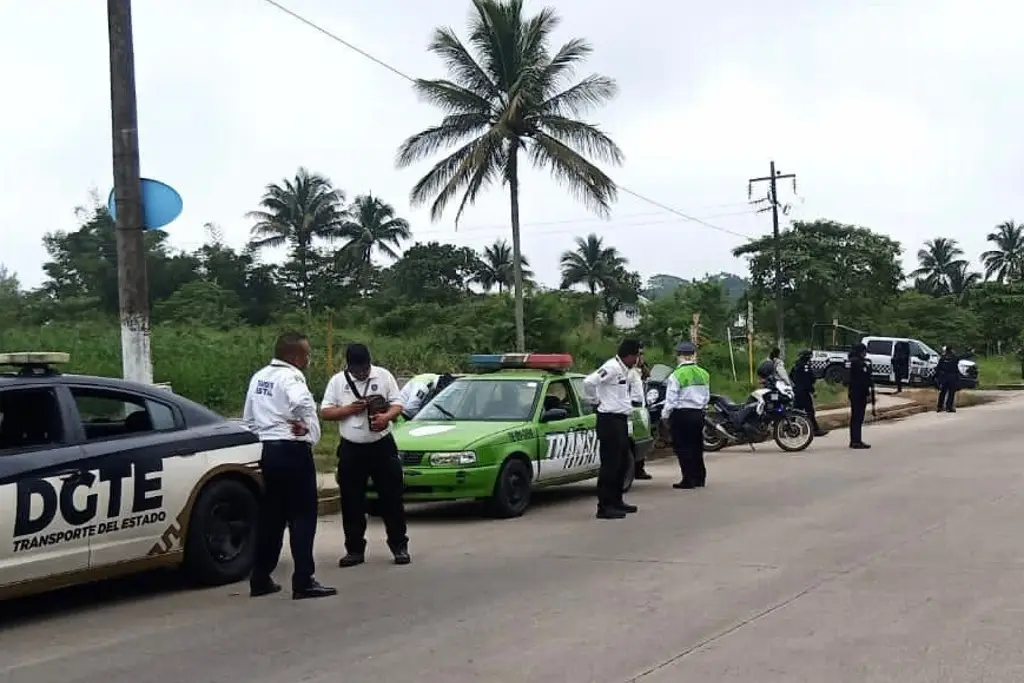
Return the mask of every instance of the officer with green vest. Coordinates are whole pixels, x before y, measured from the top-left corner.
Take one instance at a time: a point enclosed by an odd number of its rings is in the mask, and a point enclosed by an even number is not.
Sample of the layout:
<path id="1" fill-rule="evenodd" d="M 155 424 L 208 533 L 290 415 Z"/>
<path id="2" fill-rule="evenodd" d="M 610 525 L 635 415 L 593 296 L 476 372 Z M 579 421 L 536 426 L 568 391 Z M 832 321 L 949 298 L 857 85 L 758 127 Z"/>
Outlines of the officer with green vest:
<path id="1" fill-rule="evenodd" d="M 661 416 L 662 420 L 668 422 L 672 439 L 673 449 L 678 459 L 682 476 L 680 481 L 672 486 L 677 489 L 692 489 L 704 487 L 706 480 L 706 469 L 704 461 L 703 427 L 705 409 L 710 399 L 710 377 L 708 372 L 696 363 L 696 347 L 692 342 L 683 341 L 677 347 L 678 366 L 667 380 L 665 401 Z"/>
<path id="2" fill-rule="evenodd" d="M 440 376 L 435 373 L 422 373 L 413 377 L 406 383 L 401 392 L 401 400 L 403 407 L 403 415 L 407 418 L 413 417 L 421 408 L 427 395 L 433 390 Z"/>

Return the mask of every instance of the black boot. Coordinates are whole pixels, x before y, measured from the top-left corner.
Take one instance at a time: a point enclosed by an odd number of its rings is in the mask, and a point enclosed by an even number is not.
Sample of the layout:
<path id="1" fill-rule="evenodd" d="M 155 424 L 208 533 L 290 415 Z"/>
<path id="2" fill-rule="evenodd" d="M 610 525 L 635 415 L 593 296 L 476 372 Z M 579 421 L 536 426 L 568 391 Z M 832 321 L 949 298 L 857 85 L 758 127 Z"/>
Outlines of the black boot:
<path id="1" fill-rule="evenodd" d="M 311 599 L 334 596 L 338 593 L 336 588 L 324 586 L 314 579 L 310 583 L 302 588 L 293 589 L 292 596 L 294 600 Z"/>
<path id="2" fill-rule="evenodd" d="M 636 464 L 635 473 L 635 480 L 650 480 L 653 478 L 645 469 L 645 465 L 643 461 Z"/>

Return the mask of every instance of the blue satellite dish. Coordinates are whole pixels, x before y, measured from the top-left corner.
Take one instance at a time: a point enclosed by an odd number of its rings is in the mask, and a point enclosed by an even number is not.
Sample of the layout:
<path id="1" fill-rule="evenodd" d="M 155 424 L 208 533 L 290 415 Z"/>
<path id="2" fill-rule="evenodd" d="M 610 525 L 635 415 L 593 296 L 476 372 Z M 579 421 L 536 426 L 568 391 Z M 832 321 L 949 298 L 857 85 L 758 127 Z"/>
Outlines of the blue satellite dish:
<path id="1" fill-rule="evenodd" d="M 183 201 L 179 193 L 173 188 L 162 182 L 142 177 L 141 184 L 143 211 L 143 230 L 154 230 L 162 228 L 176 219 L 181 213 L 183 209 Z M 116 219 L 116 206 L 114 189 L 112 189 L 108 197 L 108 209 L 112 218 Z"/>

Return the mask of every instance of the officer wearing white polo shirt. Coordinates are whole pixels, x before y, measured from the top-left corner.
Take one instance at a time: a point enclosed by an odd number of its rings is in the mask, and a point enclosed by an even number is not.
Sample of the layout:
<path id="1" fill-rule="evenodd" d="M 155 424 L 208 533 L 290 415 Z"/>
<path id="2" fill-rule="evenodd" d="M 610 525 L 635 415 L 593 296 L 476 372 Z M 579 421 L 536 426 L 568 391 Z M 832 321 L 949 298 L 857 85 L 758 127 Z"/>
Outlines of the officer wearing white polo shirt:
<path id="1" fill-rule="evenodd" d="M 367 515 L 366 498 L 368 479 L 372 478 L 379 500 L 380 515 L 384 521 L 388 544 L 397 565 L 410 564 L 406 523 L 402 498 L 404 487 L 402 464 L 391 430 L 391 423 L 403 412 L 398 384 L 390 371 L 372 364 L 369 350 L 362 344 L 350 344 L 346 350 L 346 369 L 331 378 L 326 388 L 320 414 L 324 420 L 338 421 L 341 440 L 337 451 L 338 465 L 337 478 L 339 486 L 346 553 L 339 562 L 340 567 L 352 567 L 365 562 Z"/>
<path id="2" fill-rule="evenodd" d="M 264 491 L 254 567 L 250 580 L 251 596 L 256 597 L 277 593 L 282 588 L 270 578 L 278 563 L 286 526 L 289 531 L 291 552 L 294 563 L 292 586 L 294 599 L 326 597 L 336 594 L 336 590 L 322 585 L 314 579 L 313 549 L 317 520 L 317 479 L 312 450 L 321 435 L 315 401 L 307 386 L 303 372 L 309 365 L 310 347 L 307 336 L 294 332 L 281 335 L 276 342 L 273 361 L 252 376 L 245 401 L 242 419 L 262 442 L 261 466 L 264 483 Z"/>
<path id="3" fill-rule="evenodd" d="M 598 503 L 597 518 L 602 519 L 622 519 L 629 513 L 635 513 L 638 508 L 623 501 L 623 488 L 629 462 L 629 423 L 633 409 L 631 392 L 636 390 L 629 371 L 637 364 L 642 352 L 642 345 L 636 340 L 627 339 L 620 344 L 617 355 L 607 361 L 596 371 L 583 380 L 585 398 L 596 407 L 600 462 L 598 482 Z"/>

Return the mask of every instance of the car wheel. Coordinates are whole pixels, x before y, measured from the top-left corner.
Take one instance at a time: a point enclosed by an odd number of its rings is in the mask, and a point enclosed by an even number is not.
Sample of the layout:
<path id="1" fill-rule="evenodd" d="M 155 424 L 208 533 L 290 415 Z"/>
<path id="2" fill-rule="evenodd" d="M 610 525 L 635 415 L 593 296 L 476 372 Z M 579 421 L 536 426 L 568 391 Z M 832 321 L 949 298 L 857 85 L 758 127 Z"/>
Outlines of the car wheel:
<path id="1" fill-rule="evenodd" d="M 837 364 L 828 367 L 824 374 L 824 378 L 827 383 L 834 384 L 840 384 L 844 382 L 845 376 L 845 370 L 843 366 Z"/>
<path id="2" fill-rule="evenodd" d="M 191 579 L 202 585 L 220 585 L 237 582 L 249 576 L 254 562 L 258 527 L 259 507 L 258 497 L 249 486 L 235 479 L 217 479 L 206 485 L 199 494 L 191 515 L 185 547 L 185 571 Z"/>
<path id="3" fill-rule="evenodd" d="M 518 458 L 514 457 L 506 460 L 498 475 L 491 498 L 487 502 L 487 507 L 490 515 L 499 518 L 512 518 L 522 516 L 529 505 L 532 486 L 532 469 L 526 462 Z"/>

